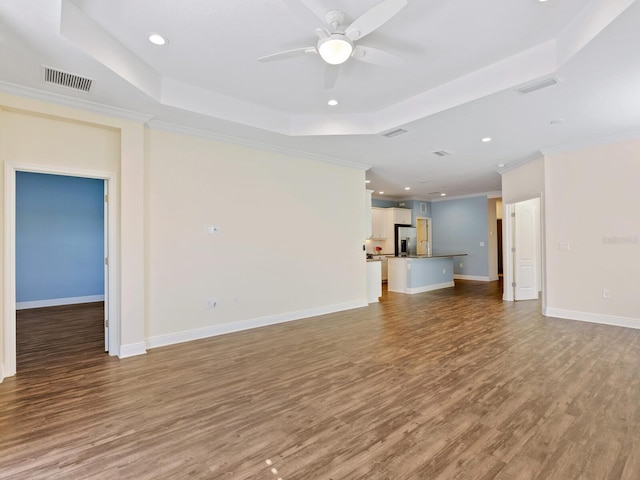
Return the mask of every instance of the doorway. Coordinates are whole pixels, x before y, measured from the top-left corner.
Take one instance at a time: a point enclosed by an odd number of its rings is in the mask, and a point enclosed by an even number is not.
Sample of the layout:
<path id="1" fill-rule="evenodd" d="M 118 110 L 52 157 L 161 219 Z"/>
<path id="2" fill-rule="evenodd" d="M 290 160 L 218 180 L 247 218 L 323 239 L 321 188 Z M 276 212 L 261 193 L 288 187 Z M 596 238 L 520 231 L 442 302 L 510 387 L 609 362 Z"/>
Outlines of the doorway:
<path id="1" fill-rule="evenodd" d="M 536 300 L 542 295 L 543 307 L 545 302 L 544 281 L 543 204 L 542 196 L 514 203 L 504 205 L 504 216 L 505 221 L 503 230 L 504 238 L 504 286 L 503 299 L 507 301 Z"/>
<path id="2" fill-rule="evenodd" d="M 110 172 L 101 172 L 33 165 L 19 165 L 5 162 L 5 282 L 4 329 L 4 377 L 15 375 L 17 369 L 16 356 L 16 311 L 18 307 L 16 293 L 16 176 L 21 172 L 56 175 L 71 177 L 81 177 L 89 179 L 97 179 L 103 184 L 104 192 L 116 191 L 116 175 Z M 103 197 L 103 254 L 104 302 L 104 319 L 102 339 L 109 355 L 117 355 L 119 350 L 119 319 L 113 315 L 116 311 L 116 282 L 117 274 L 114 270 L 116 264 L 109 265 L 109 258 L 117 258 L 116 230 L 117 208 L 105 193 Z"/>
<path id="3" fill-rule="evenodd" d="M 104 327 L 106 315 L 97 315 L 97 309 L 104 311 L 106 269 L 105 238 L 105 180 L 99 179 L 18 171 L 16 175 L 16 320 L 17 358 L 24 358 L 24 351 L 28 351 L 32 362 L 40 352 L 63 350 L 76 351 L 80 345 Z M 108 352 L 108 337 L 102 333 L 104 350 Z M 82 321 L 89 323 L 83 327 Z M 64 337 L 58 334 L 65 331 Z"/>

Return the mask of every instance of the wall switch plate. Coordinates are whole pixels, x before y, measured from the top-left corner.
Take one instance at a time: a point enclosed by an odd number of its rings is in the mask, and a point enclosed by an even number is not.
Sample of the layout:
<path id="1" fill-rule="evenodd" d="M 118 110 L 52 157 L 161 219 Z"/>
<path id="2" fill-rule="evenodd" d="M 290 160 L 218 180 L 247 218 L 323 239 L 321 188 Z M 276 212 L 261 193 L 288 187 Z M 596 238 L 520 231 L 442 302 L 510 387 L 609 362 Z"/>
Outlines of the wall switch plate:
<path id="1" fill-rule="evenodd" d="M 207 308 L 210 309 L 211 309 L 217 306 L 217 300 L 215 299 L 208 299 L 207 302 Z"/>
<path id="2" fill-rule="evenodd" d="M 207 225 L 206 230 L 207 234 L 216 235 L 220 234 L 220 229 L 218 226 L 212 225 Z"/>
<path id="3" fill-rule="evenodd" d="M 611 297 L 611 291 L 608 289 L 603 289 L 602 291 L 602 295 L 603 299 L 610 299 Z"/>
<path id="4" fill-rule="evenodd" d="M 463 268 L 463 264 L 461 261 L 459 264 L 459 268 Z"/>
<path id="5" fill-rule="evenodd" d="M 480 246 L 483 247 L 485 246 L 485 242 L 480 242 Z"/>
<path id="6" fill-rule="evenodd" d="M 570 251 L 570 244 L 568 241 L 564 241 L 559 243 L 559 250 L 562 251 L 567 252 L 565 251 Z"/>

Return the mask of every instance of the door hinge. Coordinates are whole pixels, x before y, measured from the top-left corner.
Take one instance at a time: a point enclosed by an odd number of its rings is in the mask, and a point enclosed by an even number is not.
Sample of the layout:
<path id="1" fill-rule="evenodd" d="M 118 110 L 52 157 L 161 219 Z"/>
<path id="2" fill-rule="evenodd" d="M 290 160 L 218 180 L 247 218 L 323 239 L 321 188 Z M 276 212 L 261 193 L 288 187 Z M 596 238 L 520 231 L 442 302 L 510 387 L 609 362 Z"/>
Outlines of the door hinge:
<path id="1" fill-rule="evenodd" d="M 109 320 L 107 319 L 105 319 L 105 327 L 108 328 L 109 326 Z"/>
<path id="2" fill-rule="evenodd" d="M 514 247 L 511 248 L 512 253 L 515 253 L 516 252 L 516 248 Z"/>
<path id="3" fill-rule="evenodd" d="M 108 203 L 109 198 L 108 194 L 105 194 L 104 199 L 105 203 Z"/>
<path id="4" fill-rule="evenodd" d="M 516 287 L 516 282 L 512 282 L 511 286 L 514 288 Z"/>
<path id="5" fill-rule="evenodd" d="M 510 216 L 515 218 L 516 215 L 515 212 L 513 212 L 510 214 L 512 215 Z"/>
<path id="6" fill-rule="evenodd" d="M 104 263 L 107 267 L 109 264 L 108 257 L 105 257 L 104 259 Z"/>

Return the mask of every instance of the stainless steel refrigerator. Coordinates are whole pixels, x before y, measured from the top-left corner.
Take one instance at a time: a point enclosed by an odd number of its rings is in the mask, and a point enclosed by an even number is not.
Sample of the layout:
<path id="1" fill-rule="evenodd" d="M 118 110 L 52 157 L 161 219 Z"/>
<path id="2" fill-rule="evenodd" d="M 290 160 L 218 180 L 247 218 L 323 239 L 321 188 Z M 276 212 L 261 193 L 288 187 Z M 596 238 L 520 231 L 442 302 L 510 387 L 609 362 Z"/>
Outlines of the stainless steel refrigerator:
<path id="1" fill-rule="evenodd" d="M 395 256 L 417 256 L 417 236 L 415 227 L 396 225 L 395 228 Z"/>

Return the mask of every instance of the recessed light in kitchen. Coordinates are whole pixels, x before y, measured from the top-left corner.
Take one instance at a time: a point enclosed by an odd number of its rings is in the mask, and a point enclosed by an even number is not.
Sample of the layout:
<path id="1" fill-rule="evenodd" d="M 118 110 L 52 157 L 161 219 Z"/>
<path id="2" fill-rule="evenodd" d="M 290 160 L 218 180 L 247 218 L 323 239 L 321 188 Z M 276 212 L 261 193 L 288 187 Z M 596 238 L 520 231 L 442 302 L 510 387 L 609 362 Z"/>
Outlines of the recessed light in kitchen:
<path id="1" fill-rule="evenodd" d="M 367 184 L 371 183 L 371 180 L 365 180 L 366 185 Z"/>
<path id="2" fill-rule="evenodd" d="M 492 138 L 490 137 L 485 137 L 480 140 L 484 143 L 487 143 L 492 141 Z"/>
<path id="3" fill-rule="evenodd" d="M 441 198 L 442 197 L 446 196 L 446 193 L 440 193 Z"/>
<path id="4" fill-rule="evenodd" d="M 498 169 L 499 168 L 502 168 L 506 165 L 503 163 L 499 163 L 501 164 L 497 164 Z"/>
<path id="5" fill-rule="evenodd" d="M 339 102 L 335 99 L 331 99 L 327 102 L 329 106 L 337 106 Z"/>
<path id="6" fill-rule="evenodd" d="M 384 191 L 379 191 L 378 193 L 381 195 L 385 194 L 384 193 Z"/>
<path id="7" fill-rule="evenodd" d="M 403 189 L 407 190 L 410 190 L 410 187 L 406 187 Z"/>
<path id="8" fill-rule="evenodd" d="M 148 37 L 149 41 L 155 45 L 162 46 L 166 45 L 168 43 L 166 39 L 161 35 L 156 33 L 150 33 Z"/>

